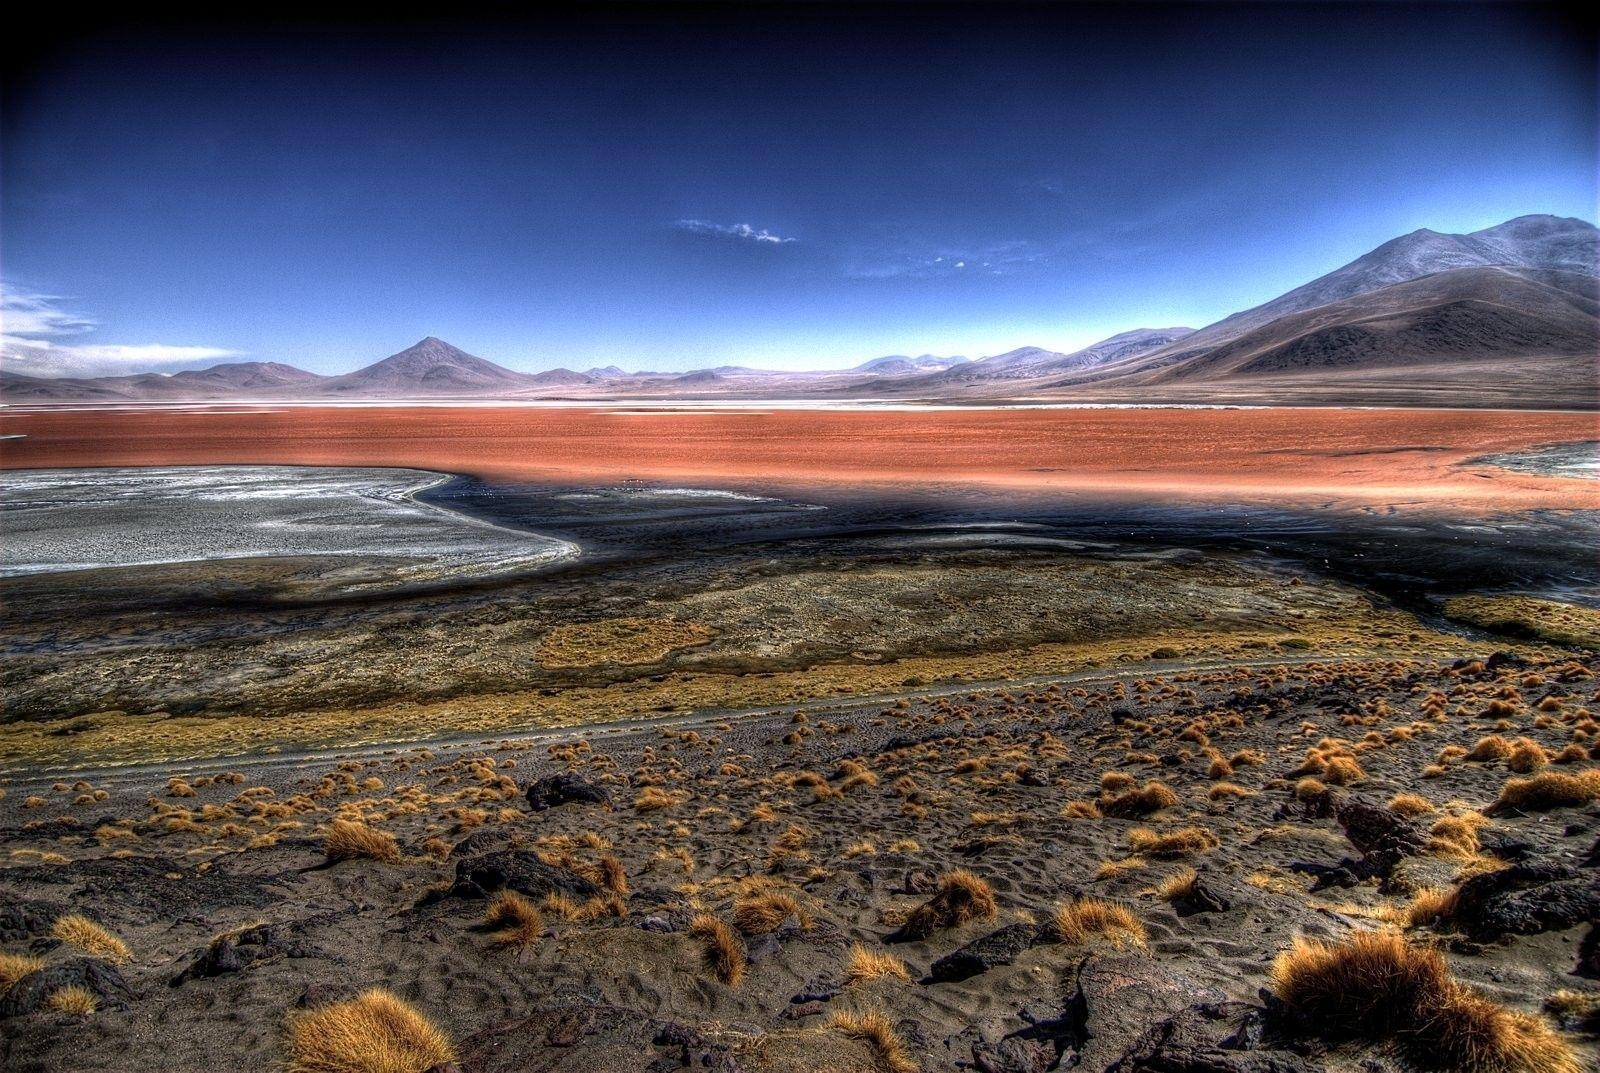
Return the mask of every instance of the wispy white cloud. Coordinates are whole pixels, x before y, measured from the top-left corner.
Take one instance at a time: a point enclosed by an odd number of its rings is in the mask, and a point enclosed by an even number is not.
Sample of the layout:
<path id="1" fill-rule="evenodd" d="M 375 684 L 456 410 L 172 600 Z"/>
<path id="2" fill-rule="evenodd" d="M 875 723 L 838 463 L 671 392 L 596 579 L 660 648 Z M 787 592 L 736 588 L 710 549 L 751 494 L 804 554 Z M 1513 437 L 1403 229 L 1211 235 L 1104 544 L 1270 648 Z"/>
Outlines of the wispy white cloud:
<path id="1" fill-rule="evenodd" d="M 673 224 L 677 229 L 701 234 L 705 234 L 760 243 L 777 244 L 793 243 L 797 239 L 780 236 L 763 228 L 759 229 L 747 223 L 723 224 L 695 219 L 680 219 Z"/>
<path id="2" fill-rule="evenodd" d="M 93 318 L 61 308 L 62 298 L 4 286 L 0 288 L 0 368 L 17 374 L 47 377 L 77 377 L 115 375 L 174 370 L 242 356 L 238 351 L 216 347 L 158 344 L 98 344 L 74 342 L 75 338 L 94 332 L 98 326 Z"/>
<path id="3" fill-rule="evenodd" d="M 858 279 L 925 278 L 955 277 L 965 275 L 1013 275 L 1048 264 L 1052 258 L 1052 252 L 1037 243 L 1025 240 L 1011 240 L 967 247 L 950 247 L 895 249 L 892 244 L 857 249 L 845 268 L 845 276 Z"/>
<path id="4" fill-rule="evenodd" d="M 92 331 L 96 326 L 95 321 L 83 315 L 63 310 L 56 304 L 63 300 L 57 296 L 22 292 L 6 286 L 0 293 L 0 331 L 7 335 L 30 337 L 72 335 Z"/>

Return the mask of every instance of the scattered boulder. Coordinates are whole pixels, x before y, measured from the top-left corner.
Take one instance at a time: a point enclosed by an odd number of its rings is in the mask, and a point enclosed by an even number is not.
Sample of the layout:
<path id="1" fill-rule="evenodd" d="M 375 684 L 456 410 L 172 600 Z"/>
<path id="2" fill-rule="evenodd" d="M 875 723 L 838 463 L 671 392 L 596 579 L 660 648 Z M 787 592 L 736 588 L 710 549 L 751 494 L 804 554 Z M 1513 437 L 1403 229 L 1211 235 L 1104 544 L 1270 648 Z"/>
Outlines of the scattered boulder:
<path id="1" fill-rule="evenodd" d="M 1261 1007 L 1235 1001 L 1192 1005 L 1151 1026 L 1122 1056 L 1109 1066 L 1106 1073 L 1316 1073 L 1324 1067 L 1289 1051 L 1258 1050 L 1265 1038 L 1266 1011 Z"/>
<path id="2" fill-rule="evenodd" d="M 1171 904 L 1175 912 L 1181 917 L 1212 913 L 1227 912 L 1233 908 L 1233 899 L 1215 886 L 1216 881 L 1203 875 L 1197 877 L 1187 890 L 1172 900 Z"/>
<path id="3" fill-rule="evenodd" d="M 102 1007 L 121 1009 L 137 997 L 116 967 L 108 962 L 91 957 L 78 957 L 45 966 L 16 982 L 0 998 L 0 1019 L 34 1013 L 43 1007 L 51 995 L 65 987 L 78 986 L 94 992 Z"/>
<path id="4" fill-rule="evenodd" d="M 972 1045 L 972 1067 L 981 1073 L 1046 1073 L 1056 1067 L 1058 1055 L 1055 1048 L 1043 1040 L 1016 1035 L 1004 1037 L 996 1045 L 981 1041 Z"/>
<path id="5" fill-rule="evenodd" d="M 1600 922 L 1600 875 L 1557 862 L 1517 863 L 1507 868 L 1470 877 L 1458 890 L 1452 920 L 1476 941 L 1492 941 L 1508 934 L 1525 935 L 1570 928 L 1580 924 Z"/>
<path id="6" fill-rule="evenodd" d="M 1139 1045 L 1150 1026 L 1164 1021 L 1189 1007 L 1226 1001 L 1222 993 L 1198 985 L 1161 967 L 1151 956 L 1140 954 L 1105 956 L 1090 954 L 1077 967 L 1075 987 L 1068 1001 L 1068 1019 L 1078 1026 L 1077 1054 L 1074 1068 L 1105 1070 Z"/>
<path id="7" fill-rule="evenodd" d="M 242 971 L 254 965 L 286 957 L 295 958 L 320 956 L 320 951 L 300 941 L 291 925 L 269 923 L 219 937 L 198 952 L 190 965 L 171 980 L 171 986 L 180 986 L 192 980 L 216 977 Z"/>
<path id="8" fill-rule="evenodd" d="M 1011 964 L 1020 954 L 1032 947 L 1038 939 L 1039 929 L 1035 924 L 1017 923 L 1001 928 L 969 943 L 934 962 L 927 982 L 934 983 L 961 981 L 988 971 L 993 968 Z"/>
<path id="9" fill-rule="evenodd" d="M 601 893 L 594 883 L 565 869 L 544 863 L 533 851 L 507 849 L 457 861 L 455 883 L 441 897 L 484 899 L 501 890 L 509 889 L 537 900 L 551 894 L 564 894 L 584 901 Z"/>
<path id="10" fill-rule="evenodd" d="M 530 785 L 526 792 L 526 797 L 529 807 L 535 811 L 542 811 L 568 804 L 591 804 L 609 807 L 611 803 L 610 795 L 603 787 L 576 773 L 563 773 L 540 778 Z"/>
<path id="11" fill-rule="evenodd" d="M 48 934 L 56 919 L 67 913 L 67 909 L 55 903 L 18 897 L 9 893 L 0 894 L 0 942 L 11 943 L 22 942 Z"/>
<path id="12" fill-rule="evenodd" d="M 462 1040 L 457 1049 L 462 1073 L 552 1073 L 570 1069 L 615 1070 L 619 1073 L 652 1070 L 662 1055 L 653 1044 L 658 1027 L 640 1012 L 597 1003 L 557 1003 L 523 1017 L 494 1025 Z"/>

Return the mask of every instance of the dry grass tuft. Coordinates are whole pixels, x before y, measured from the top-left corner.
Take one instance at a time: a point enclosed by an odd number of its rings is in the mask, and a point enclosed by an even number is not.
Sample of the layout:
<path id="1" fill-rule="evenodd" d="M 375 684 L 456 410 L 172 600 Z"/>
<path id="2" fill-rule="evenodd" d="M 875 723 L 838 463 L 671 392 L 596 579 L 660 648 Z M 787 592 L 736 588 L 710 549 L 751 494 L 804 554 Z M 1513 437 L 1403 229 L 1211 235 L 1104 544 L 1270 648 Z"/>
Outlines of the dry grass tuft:
<path id="1" fill-rule="evenodd" d="M 1142 948 L 1147 938 L 1147 930 L 1128 907 L 1097 898 L 1080 898 L 1069 903 L 1057 906 L 1052 912 L 1048 925 L 1048 933 L 1060 943 L 1081 944 L 1094 935 L 1102 935 L 1116 947 L 1125 939 Z"/>
<path id="2" fill-rule="evenodd" d="M 939 888 L 931 898 L 910 913 L 898 933 L 898 938 L 915 940 L 928 938 L 934 931 L 958 926 L 972 920 L 989 918 L 995 915 L 998 907 L 992 887 L 978 875 L 966 869 L 953 869 L 941 879 Z"/>
<path id="3" fill-rule="evenodd" d="M 1459 816 L 1443 816 L 1429 828 L 1430 837 L 1427 844 L 1429 851 L 1440 856 L 1468 859 L 1476 858 L 1479 851 L 1478 830 L 1485 822 L 1482 816 L 1475 813 Z"/>
<path id="4" fill-rule="evenodd" d="M 1448 921 L 1455 911 L 1457 902 L 1457 892 L 1455 887 L 1428 887 L 1415 894 L 1410 902 L 1392 915 L 1393 921 L 1406 929 L 1433 925 Z"/>
<path id="5" fill-rule="evenodd" d="M 1438 951 L 1410 946 L 1397 931 L 1360 932 L 1340 944 L 1300 939 L 1276 959 L 1272 968 L 1273 989 L 1308 1029 L 1326 1038 L 1394 1042 L 1421 1062 L 1469 1073 L 1579 1073 L 1580 1067 L 1571 1049 L 1542 1021 L 1501 1007 L 1453 979 Z"/>
<path id="6" fill-rule="evenodd" d="M 701 913 L 692 918 L 688 932 L 691 937 L 701 940 L 706 946 L 706 958 L 719 980 L 728 986 L 738 986 L 745 974 L 747 965 L 746 951 L 742 940 L 734 929 L 718 917 L 709 913 Z"/>
<path id="7" fill-rule="evenodd" d="M 1471 751 L 1465 755 L 1465 760 L 1477 762 L 1488 762 L 1506 759 L 1512 755 L 1513 745 L 1500 735 L 1490 735 L 1480 739 Z"/>
<path id="8" fill-rule="evenodd" d="M 63 942 L 81 949 L 90 955 L 117 964 L 124 964 L 131 960 L 133 954 L 127 944 L 100 925 L 79 914 L 68 914 L 57 919 L 51 929 L 51 936 Z"/>
<path id="9" fill-rule="evenodd" d="M 513 890 L 503 890 L 496 893 L 489 902 L 485 914 L 485 925 L 493 929 L 491 939 L 496 945 L 526 948 L 536 944 L 543 935 L 545 924 L 543 913 L 530 899 Z"/>
<path id="10" fill-rule="evenodd" d="M 890 953 L 870 948 L 857 942 L 851 949 L 846 959 L 845 972 L 845 986 L 863 983 L 869 983 L 885 979 L 890 979 L 904 983 L 912 983 L 912 977 L 904 961 Z"/>
<path id="11" fill-rule="evenodd" d="M 1427 798 L 1420 795 L 1407 793 L 1395 794 L 1387 806 L 1393 811 L 1407 818 L 1414 818 L 1434 811 L 1435 807 Z"/>
<path id="12" fill-rule="evenodd" d="M 1164 901 L 1171 902 L 1189 896 L 1193 891 L 1199 875 L 1194 869 L 1185 867 L 1161 882 L 1156 889 L 1157 895 Z"/>
<path id="13" fill-rule="evenodd" d="M 0 952 L 0 996 L 22 979 L 44 967 L 46 961 L 37 957 Z"/>
<path id="14" fill-rule="evenodd" d="M 285 1044 L 288 1055 L 287 1073 L 417 1073 L 455 1061 L 454 1050 L 447 1036 L 416 1009 L 385 989 L 370 989 L 356 998 L 290 1016 Z"/>
<path id="15" fill-rule="evenodd" d="M 1220 845 L 1220 841 L 1214 834 L 1202 827 L 1191 826 L 1164 832 L 1158 832 L 1149 828 L 1139 827 L 1128 831 L 1128 841 L 1131 849 L 1138 853 L 1159 858 L 1171 858 L 1216 850 Z"/>
<path id="16" fill-rule="evenodd" d="M 393 835 L 359 822 L 341 819 L 332 821 L 327 828 L 324 841 L 326 859 L 330 864 L 353 859 L 369 859 L 387 863 L 400 863 L 401 852 Z"/>
<path id="17" fill-rule="evenodd" d="M 784 891 L 766 890 L 755 890 L 741 893 L 735 898 L 732 915 L 734 926 L 745 935 L 759 935 L 773 932 L 792 915 L 803 928 L 810 928 L 811 917 L 793 895 Z"/>
<path id="18" fill-rule="evenodd" d="M 1144 816 L 1177 804 L 1179 799 L 1171 788 L 1158 780 L 1150 780 L 1137 789 L 1131 789 L 1102 801 L 1099 806 L 1104 815 L 1121 818 Z"/>
<path id="19" fill-rule="evenodd" d="M 1541 811 L 1565 807 L 1578 807 L 1600 798 L 1600 769 L 1590 769 L 1576 775 L 1554 772 L 1544 772 L 1526 777 L 1512 777 L 1503 785 L 1498 800 L 1489 808 L 1492 813 L 1512 810 Z"/>
<path id="20" fill-rule="evenodd" d="M 1551 754 L 1538 743 L 1526 738 L 1520 738 L 1513 746 L 1510 754 L 1506 760 L 1507 767 L 1510 771 L 1522 774 L 1529 774 L 1549 764 L 1551 760 Z"/>
<path id="21" fill-rule="evenodd" d="M 55 1012 L 71 1016 L 86 1017 L 93 1015 L 98 1010 L 98 997 L 91 989 L 80 985 L 69 985 L 56 990 L 49 995 L 45 1003 L 47 1008 Z"/>
<path id="22" fill-rule="evenodd" d="M 842 1009 L 830 1019 L 829 1024 L 834 1030 L 847 1037 L 867 1043 L 874 1050 L 880 1067 L 888 1073 L 917 1073 L 921 1065 L 910 1054 L 891 1020 L 880 1010 L 855 1011 Z"/>
<path id="23" fill-rule="evenodd" d="M 654 786 L 646 786 L 635 799 L 633 806 L 636 812 L 646 812 L 667 809 L 678 805 L 683 802 L 680 797 L 670 792 Z"/>

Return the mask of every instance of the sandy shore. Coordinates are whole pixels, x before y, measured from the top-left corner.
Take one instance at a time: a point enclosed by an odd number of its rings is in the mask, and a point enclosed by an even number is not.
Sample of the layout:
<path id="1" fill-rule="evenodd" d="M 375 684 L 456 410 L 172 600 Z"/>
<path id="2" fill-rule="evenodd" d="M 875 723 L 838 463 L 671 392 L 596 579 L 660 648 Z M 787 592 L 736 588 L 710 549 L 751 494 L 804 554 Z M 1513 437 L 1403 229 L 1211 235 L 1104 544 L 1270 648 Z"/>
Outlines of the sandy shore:
<path id="1" fill-rule="evenodd" d="M 1312 409 L 1208 410 L 1067 410 L 619 412 L 596 408 L 396 407 L 295 407 L 273 411 L 120 409 L 0 413 L 1 436 L 0 468 L 231 463 L 410 467 L 502 479 L 584 483 L 639 479 L 770 487 L 828 482 L 895 485 L 976 484 L 1052 492 L 1153 495 L 1169 499 L 1302 500 L 1469 509 L 1597 508 L 1600 501 L 1595 482 L 1468 463 L 1474 458 L 1597 438 L 1594 413 L 1505 411 Z"/>

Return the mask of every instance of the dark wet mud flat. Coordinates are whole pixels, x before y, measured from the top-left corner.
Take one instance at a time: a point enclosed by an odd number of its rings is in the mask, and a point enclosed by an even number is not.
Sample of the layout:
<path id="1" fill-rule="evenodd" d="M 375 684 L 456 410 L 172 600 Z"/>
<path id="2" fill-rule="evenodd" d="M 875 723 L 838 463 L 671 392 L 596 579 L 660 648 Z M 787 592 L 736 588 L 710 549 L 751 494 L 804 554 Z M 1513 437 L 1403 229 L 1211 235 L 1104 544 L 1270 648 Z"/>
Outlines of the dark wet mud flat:
<path id="1" fill-rule="evenodd" d="M 1543 510 L 1470 518 L 1447 512 L 1171 503 L 1072 495 L 1047 497 L 972 489 L 850 495 L 829 487 L 800 496 L 731 494 L 709 500 L 700 492 L 638 484 L 599 488 L 554 488 L 459 477 L 422 492 L 422 499 L 505 526 L 555 535 L 583 547 L 585 564 L 715 553 L 758 546 L 788 554 L 807 554 L 824 545 L 833 550 L 1029 549 L 1112 556 L 1148 553 L 1250 552 L 1360 585 L 1413 610 L 1426 610 L 1439 600 L 1465 593 L 1511 591 L 1555 595 L 1600 606 L 1600 512 Z"/>

